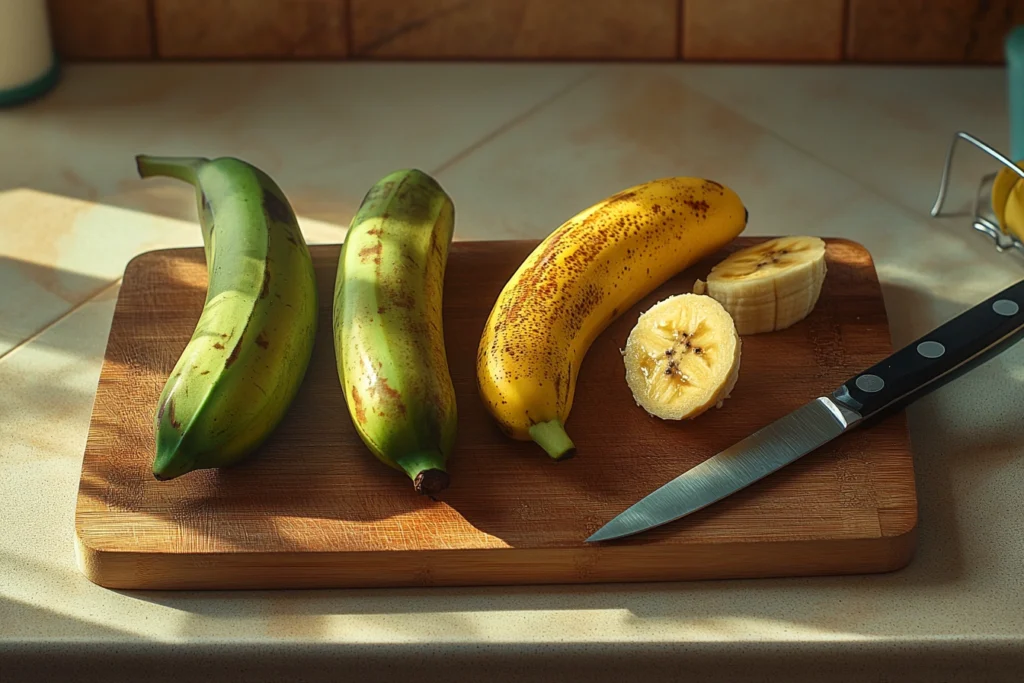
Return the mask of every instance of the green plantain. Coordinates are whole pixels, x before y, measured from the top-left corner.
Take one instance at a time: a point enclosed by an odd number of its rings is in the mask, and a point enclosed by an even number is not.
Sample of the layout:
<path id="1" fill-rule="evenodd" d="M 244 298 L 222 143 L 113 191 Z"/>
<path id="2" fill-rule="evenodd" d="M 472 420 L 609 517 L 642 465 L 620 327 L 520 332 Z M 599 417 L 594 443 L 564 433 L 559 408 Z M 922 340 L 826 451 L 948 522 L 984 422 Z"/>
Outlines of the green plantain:
<path id="1" fill-rule="evenodd" d="M 363 442 L 381 462 L 408 475 L 417 492 L 433 496 L 449 485 L 446 463 L 454 447 L 457 423 L 456 399 L 445 352 L 442 323 L 443 282 L 454 225 L 454 203 L 432 177 L 417 170 L 401 170 L 384 177 L 369 190 L 352 221 L 341 252 L 335 288 L 333 329 L 338 372 L 352 421 Z"/>
<path id="2" fill-rule="evenodd" d="M 279 424 L 299 389 L 311 357 L 317 321 L 317 293 L 312 261 L 295 216 L 282 190 L 264 172 L 241 160 L 230 158 L 209 159 L 141 156 L 136 157 L 140 177 L 167 176 L 193 184 L 196 192 L 209 277 L 206 302 L 190 340 L 179 358 L 160 396 L 155 418 L 156 446 L 153 474 L 159 480 L 169 480 L 195 470 L 230 466 L 252 453 Z"/>

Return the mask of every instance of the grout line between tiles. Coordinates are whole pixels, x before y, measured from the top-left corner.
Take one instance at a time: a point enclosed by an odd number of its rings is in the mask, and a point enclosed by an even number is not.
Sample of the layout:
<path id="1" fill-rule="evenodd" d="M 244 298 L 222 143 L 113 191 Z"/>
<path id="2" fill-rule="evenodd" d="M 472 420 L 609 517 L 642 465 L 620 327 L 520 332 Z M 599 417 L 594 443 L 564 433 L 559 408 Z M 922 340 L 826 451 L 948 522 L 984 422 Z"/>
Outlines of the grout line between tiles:
<path id="1" fill-rule="evenodd" d="M 597 74 L 597 70 L 590 70 L 578 79 L 570 83 L 553 94 L 530 107 L 507 121 L 440 164 L 431 171 L 431 175 L 437 175 L 451 168 L 470 155 L 524 122 L 546 107 L 582 85 Z"/>
<path id="2" fill-rule="evenodd" d="M 345 46 L 345 58 L 351 58 L 355 53 L 353 39 L 352 18 L 353 14 L 352 7 L 352 0 L 344 0 L 344 11 L 343 15 L 345 24 L 344 28 Z"/>
<path id="3" fill-rule="evenodd" d="M 683 46 L 686 13 L 685 0 L 677 0 L 676 25 L 676 60 L 684 60 L 684 44 Z"/>
<path id="4" fill-rule="evenodd" d="M 120 285 L 122 278 L 120 277 L 106 285 L 91 295 L 76 303 L 59 316 L 48 323 L 6 351 L 0 353 L 0 363 L 16 351 L 26 346 L 40 337 L 52 327 L 64 320 L 83 307 L 115 287 Z"/>
<path id="5" fill-rule="evenodd" d="M 148 25 L 150 33 L 150 55 L 152 59 L 160 59 L 160 47 L 159 43 L 157 9 L 156 4 L 158 0 L 147 0 L 147 13 Z"/>
<path id="6" fill-rule="evenodd" d="M 840 62 L 847 62 L 849 58 L 849 40 L 851 21 L 851 12 L 852 14 L 851 0 L 843 0 L 842 7 L 840 38 Z"/>

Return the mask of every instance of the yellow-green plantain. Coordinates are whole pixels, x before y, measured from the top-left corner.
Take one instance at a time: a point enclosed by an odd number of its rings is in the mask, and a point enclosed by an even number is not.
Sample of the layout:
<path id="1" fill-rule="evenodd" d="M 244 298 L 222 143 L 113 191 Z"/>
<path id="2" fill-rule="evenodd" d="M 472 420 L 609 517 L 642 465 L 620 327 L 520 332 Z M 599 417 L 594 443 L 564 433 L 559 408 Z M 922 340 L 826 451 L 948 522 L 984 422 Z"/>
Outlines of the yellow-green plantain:
<path id="1" fill-rule="evenodd" d="M 433 496 L 449 485 L 446 463 L 454 447 L 457 425 L 456 399 L 445 352 L 442 322 L 443 282 L 454 225 L 454 203 L 432 177 L 418 170 L 399 170 L 381 179 L 368 191 L 350 225 L 341 252 L 335 288 L 333 329 L 338 373 L 353 424 L 366 446 L 381 462 L 408 475 L 417 492 Z"/>
<path id="2" fill-rule="evenodd" d="M 283 417 L 299 389 L 311 357 L 317 321 L 317 297 L 315 277 L 310 255 L 292 210 L 283 192 L 266 174 L 246 162 L 231 158 L 209 159 L 139 155 L 136 159 L 140 177 L 165 176 L 188 182 L 195 187 L 209 276 L 206 300 L 196 328 L 163 389 L 155 415 L 156 454 L 152 472 L 158 480 L 169 480 L 197 469 L 225 467 L 244 459 L 269 436 Z"/>
<path id="3" fill-rule="evenodd" d="M 478 347 L 477 380 L 484 403 L 505 433 L 518 440 L 534 440 L 556 461 L 574 453 L 576 448 L 564 429 L 573 401 L 579 367 L 592 342 L 608 324 L 667 279 L 732 241 L 746 226 L 747 212 L 736 192 L 718 183 L 704 178 L 675 177 L 656 180 L 624 190 L 577 214 L 551 233 L 521 265 L 503 288 L 488 318 Z"/>

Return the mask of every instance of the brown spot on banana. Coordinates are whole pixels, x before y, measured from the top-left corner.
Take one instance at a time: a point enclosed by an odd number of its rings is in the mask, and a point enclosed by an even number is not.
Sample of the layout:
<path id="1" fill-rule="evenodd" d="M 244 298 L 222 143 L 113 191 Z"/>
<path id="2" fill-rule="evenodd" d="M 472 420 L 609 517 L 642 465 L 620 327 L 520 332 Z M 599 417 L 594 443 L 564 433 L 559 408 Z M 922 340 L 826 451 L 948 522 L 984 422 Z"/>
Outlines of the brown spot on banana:
<path id="1" fill-rule="evenodd" d="M 359 424 L 364 424 L 366 420 L 365 408 L 360 394 L 356 386 L 354 384 L 351 388 L 351 392 L 353 400 L 353 406 L 356 419 Z"/>
<path id="2" fill-rule="evenodd" d="M 225 369 L 229 368 L 237 359 L 244 339 L 245 329 L 243 329 L 239 336 L 238 340 L 225 362 Z"/>
<path id="3" fill-rule="evenodd" d="M 372 260 L 377 266 L 381 265 L 382 243 L 379 241 L 370 247 L 363 247 L 358 254 L 361 261 L 365 263 Z"/>
<path id="4" fill-rule="evenodd" d="M 378 307 L 378 314 L 383 314 L 392 307 L 405 310 L 411 310 L 415 308 L 416 304 L 414 294 L 406 289 L 398 287 L 392 282 L 386 280 L 381 283 L 382 294 L 381 298 L 385 303 L 381 303 Z"/>
<path id="5" fill-rule="evenodd" d="M 371 398 L 381 398 L 383 402 L 390 404 L 388 407 L 392 408 L 397 414 L 404 416 L 407 411 L 401 393 L 391 387 L 386 378 L 387 377 L 379 376 L 376 381 L 368 389 Z"/>
<path id="6" fill-rule="evenodd" d="M 181 425 L 180 421 L 177 420 L 175 414 L 175 408 L 173 398 L 171 398 L 167 403 L 167 408 L 168 418 L 171 424 L 174 429 L 180 429 Z"/>
<path id="7" fill-rule="evenodd" d="M 687 199 L 682 202 L 693 211 L 694 215 L 705 219 L 710 206 L 706 200 L 702 199 L 701 200 Z"/>
<path id="8" fill-rule="evenodd" d="M 269 341 L 265 337 L 261 331 L 256 340 L 256 344 L 263 349 L 267 349 L 269 346 Z"/>

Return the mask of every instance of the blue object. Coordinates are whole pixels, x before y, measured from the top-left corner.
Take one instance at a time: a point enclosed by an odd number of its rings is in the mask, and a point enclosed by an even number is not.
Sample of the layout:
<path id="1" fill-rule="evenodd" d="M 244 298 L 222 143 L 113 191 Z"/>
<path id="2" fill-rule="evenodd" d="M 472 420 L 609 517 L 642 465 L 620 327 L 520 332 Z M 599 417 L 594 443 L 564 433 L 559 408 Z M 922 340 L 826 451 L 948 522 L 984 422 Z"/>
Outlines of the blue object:
<path id="1" fill-rule="evenodd" d="M 7 89 L 0 89 L 0 107 L 12 106 L 24 103 L 42 96 L 54 87 L 59 80 L 60 72 L 59 63 L 56 57 L 54 57 L 51 67 L 39 77 L 32 81 L 23 85 Z"/>
<path id="2" fill-rule="evenodd" d="M 1024 25 L 1020 25 L 1013 28 L 1009 33 L 1005 41 L 1005 54 L 1007 66 L 1010 136 L 1010 158 L 1015 162 L 1024 160 Z"/>

